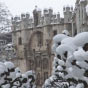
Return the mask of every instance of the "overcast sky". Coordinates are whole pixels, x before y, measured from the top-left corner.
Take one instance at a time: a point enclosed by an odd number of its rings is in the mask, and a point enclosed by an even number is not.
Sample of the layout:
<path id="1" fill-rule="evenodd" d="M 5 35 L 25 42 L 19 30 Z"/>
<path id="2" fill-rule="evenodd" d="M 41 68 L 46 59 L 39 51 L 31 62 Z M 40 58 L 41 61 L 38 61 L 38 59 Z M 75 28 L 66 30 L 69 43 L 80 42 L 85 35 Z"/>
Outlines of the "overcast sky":
<path id="1" fill-rule="evenodd" d="M 63 12 L 63 6 L 69 5 L 70 6 L 75 6 L 75 4 L 76 0 L 0 0 L 1 1 L 3 1 L 6 5 L 12 14 L 13 16 L 18 15 L 22 14 L 20 13 L 24 13 L 28 12 L 32 15 L 33 10 L 35 7 L 36 4 L 38 7 L 39 8 L 42 10 L 45 8 L 53 8 L 53 9 L 55 13 L 60 12 L 62 17 L 63 15 L 62 16 Z"/>

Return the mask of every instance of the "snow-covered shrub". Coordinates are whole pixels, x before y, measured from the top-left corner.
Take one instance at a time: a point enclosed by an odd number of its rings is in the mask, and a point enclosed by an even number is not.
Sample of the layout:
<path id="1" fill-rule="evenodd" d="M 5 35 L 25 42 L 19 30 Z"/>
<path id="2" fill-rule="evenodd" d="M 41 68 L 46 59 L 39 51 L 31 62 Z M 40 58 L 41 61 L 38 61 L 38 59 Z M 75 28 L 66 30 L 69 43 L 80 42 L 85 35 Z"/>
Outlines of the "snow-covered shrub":
<path id="1" fill-rule="evenodd" d="M 46 80 L 43 86 L 43 88 L 84 88 L 88 87 L 88 32 L 82 32 L 84 33 L 80 33 L 74 37 L 67 36 L 66 34 L 60 34 L 56 35 L 53 39 L 54 43 L 53 44 L 53 48 L 52 48 L 55 54 L 54 60 L 53 63 L 53 67 L 52 76 L 47 79 Z"/>
<path id="2" fill-rule="evenodd" d="M 0 62 L 0 88 L 35 88 L 36 87 L 35 84 L 35 72 L 33 71 L 28 71 L 23 74 L 22 74 L 20 69 L 17 67 L 16 69 L 13 63 L 8 61 L 6 62 L 2 63 L 4 62 Z"/>
<path id="3" fill-rule="evenodd" d="M 68 30 L 63 30 L 62 33 L 68 36 L 69 36 L 69 34 Z"/>

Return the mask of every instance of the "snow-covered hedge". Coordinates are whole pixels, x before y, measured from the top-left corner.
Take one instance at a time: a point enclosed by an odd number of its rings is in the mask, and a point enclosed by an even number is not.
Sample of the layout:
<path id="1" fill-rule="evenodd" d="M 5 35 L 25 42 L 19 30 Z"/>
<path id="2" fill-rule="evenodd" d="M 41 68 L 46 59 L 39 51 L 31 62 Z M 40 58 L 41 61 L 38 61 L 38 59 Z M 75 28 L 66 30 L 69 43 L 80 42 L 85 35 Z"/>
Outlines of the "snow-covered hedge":
<path id="1" fill-rule="evenodd" d="M 53 40 L 54 41 L 53 46 L 52 48 L 55 54 L 54 60 L 53 63 L 53 67 L 52 76 L 48 78 L 45 82 L 43 86 L 43 88 L 84 88 L 88 87 L 88 32 L 82 32 L 84 33 L 80 33 L 74 37 L 71 37 L 65 34 L 59 34 L 54 37 Z"/>
<path id="2" fill-rule="evenodd" d="M 33 71 L 28 71 L 23 74 L 21 72 L 19 68 L 17 67 L 16 69 L 13 63 L 8 61 L 6 62 L 2 63 L 4 62 L 0 62 L 0 88 L 35 88 L 35 72 Z"/>

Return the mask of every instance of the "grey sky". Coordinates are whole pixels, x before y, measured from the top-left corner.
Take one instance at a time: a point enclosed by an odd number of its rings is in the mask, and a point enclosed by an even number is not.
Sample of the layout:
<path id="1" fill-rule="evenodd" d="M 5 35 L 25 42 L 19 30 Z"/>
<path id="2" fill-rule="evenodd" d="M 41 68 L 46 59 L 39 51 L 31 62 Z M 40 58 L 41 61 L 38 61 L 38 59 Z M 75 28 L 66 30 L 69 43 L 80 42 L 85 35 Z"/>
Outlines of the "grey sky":
<path id="1" fill-rule="evenodd" d="M 76 1 L 77 0 L 0 0 L 1 1 L 5 2 L 5 3 L 10 11 L 13 15 L 13 16 L 18 15 L 22 14 L 20 13 L 24 13 L 29 12 L 32 16 L 32 12 L 35 7 L 36 4 L 38 7 L 39 8 L 42 10 L 45 8 L 49 8 L 49 7 L 53 8 L 55 13 L 60 12 L 62 17 L 63 12 L 63 6 L 69 5 L 70 6 L 74 6 Z"/>

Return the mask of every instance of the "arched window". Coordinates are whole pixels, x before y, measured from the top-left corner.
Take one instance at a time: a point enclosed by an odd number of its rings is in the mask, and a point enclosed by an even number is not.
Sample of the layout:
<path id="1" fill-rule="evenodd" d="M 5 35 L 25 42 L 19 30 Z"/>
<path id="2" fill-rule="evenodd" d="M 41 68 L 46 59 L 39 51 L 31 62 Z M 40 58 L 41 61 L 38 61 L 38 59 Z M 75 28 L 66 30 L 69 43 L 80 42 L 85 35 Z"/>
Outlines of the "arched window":
<path id="1" fill-rule="evenodd" d="M 18 44 L 21 45 L 22 45 L 22 38 L 20 36 L 18 39 Z"/>
<path id="2" fill-rule="evenodd" d="M 39 32 L 37 32 L 38 44 L 38 46 L 43 46 L 43 33 Z"/>
<path id="3" fill-rule="evenodd" d="M 48 60 L 49 59 L 45 58 L 43 60 L 43 69 L 47 69 L 49 65 Z"/>
<path id="4" fill-rule="evenodd" d="M 40 73 L 38 73 L 37 76 L 37 85 L 40 85 L 40 79 L 41 81 L 40 77 Z"/>
<path id="5" fill-rule="evenodd" d="M 34 69 L 34 61 L 33 60 L 29 60 L 29 66 L 30 70 Z"/>
<path id="6" fill-rule="evenodd" d="M 36 67 L 41 67 L 41 58 L 42 57 L 38 56 L 36 58 Z"/>
<path id="7" fill-rule="evenodd" d="M 48 72 L 44 72 L 44 82 L 48 77 Z"/>
<path id="8" fill-rule="evenodd" d="M 57 35 L 57 30 L 54 30 L 53 32 L 53 36 Z"/>

